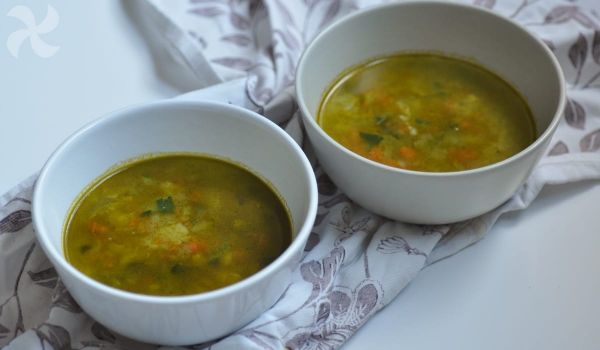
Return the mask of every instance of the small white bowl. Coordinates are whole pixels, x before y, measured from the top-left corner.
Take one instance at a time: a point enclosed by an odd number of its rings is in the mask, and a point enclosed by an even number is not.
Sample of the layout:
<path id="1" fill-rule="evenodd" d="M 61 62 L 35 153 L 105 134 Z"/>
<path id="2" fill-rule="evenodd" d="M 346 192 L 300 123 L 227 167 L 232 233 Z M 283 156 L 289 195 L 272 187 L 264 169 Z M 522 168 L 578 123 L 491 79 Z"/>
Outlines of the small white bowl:
<path id="1" fill-rule="evenodd" d="M 370 8 L 342 19 L 325 30 L 308 46 L 300 60 L 297 71 L 296 92 L 307 133 L 323 168 L 339 188 L 360 205 L 374 212 L 390 218 L 414 223 L 435 224 L 454 222 L 474 217 L 495 208 L 508 199 L 525 180 L 547 147 L 558 124 L 565 104 L 565 84 L 560 66 L 545 44 L 516 23 L 482 8 L 448 2 L 418 1 L 394 3 Z M 339 74 L 349 68 L 372 58 L 403 52 L 439 52 L 476 61 L 502 77 L 518 89 L 527 101 L 533 113 L 539 136 L 528 148 L 505 160 L 482 168 L 458 172 L 433 173 L 404 170 L 380 164 L 349 151 L 324 132 L 315 120 L 321 98 L 329 85 Z"/>
<path id="2" fill-rule="evenodd" d="M 247 324 L 275 303 L 291 280 L 291 273 L 298 263 L 313 224 L 317 206 L 317 186 L 311 166 L 299 146 L 280 128 L 262 116 L 241 108 L 224 104 L 177 101 L 172 100 L 119 110 L 88 125 L 67 139 L 48 160 L 36 183 L 33 202 L 33 217 L 37 239 L 71 294 L 86 312 L 99 322 L 118 333 L 140 341 L 169 345 L 182 345 L 202 342 L 220 337 Z M 144 154 L 181 151 L 205 153 L 228 159 L 244 165 L 270 182 L 284 199 L 291 213 L 293 224 L 293 239 L 291 244 L 274 262 L 255 274 L 235 284 L 213 291 L 194 295 L 171 297 L 141 295 L 113 288 L 98 282 L 81 273 L 66 261 L 63 252 L 63 225 L 69 209 L 75 198 L 88 184 L 115 164 Z"/>

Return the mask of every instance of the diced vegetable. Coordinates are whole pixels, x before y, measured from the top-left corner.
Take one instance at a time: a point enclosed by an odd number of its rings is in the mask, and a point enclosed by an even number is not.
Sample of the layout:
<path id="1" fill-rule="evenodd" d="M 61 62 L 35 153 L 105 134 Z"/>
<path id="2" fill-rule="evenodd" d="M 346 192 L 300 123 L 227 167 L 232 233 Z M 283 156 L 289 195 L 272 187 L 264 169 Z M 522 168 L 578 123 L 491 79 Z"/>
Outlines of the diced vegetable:
<path id="1" fill-rule="evenodd" d="M 399 152 L 400 156 L 406 160 L 410 160 L 414 159 L 417 155 L 417 151 L 413 148 L 408 146 L 402 146 L 401 148 L 400 146 Z"/>
<path id="2" fill-rule="evenodd" d="M 172 274 L 180 274 L 184 272 L 185 272 L 185 268 L 181 264 L 177 263 L 173 265 L 172 265 L 170 270 Z"/>
<path id="3" fill-rule="evenodd" d="M 370 149 L 368 153 L 369 158 L 376 161 L 382 162 L 385 160 L 384 155 L 384 154 L 381 148 L 377 147 L 373 147 L 375 148 Z"/>
<path id="4" fill-rule="evenodd" d="M 170 213 L 174 212 L 175 208 L 172 197 L 170 196 L 166 198 L 161 198 L 157 199 L 156 204 L 157 211 L 161 212 L 162 213 Z"/>
<path id="5" fill-rule="evenodd" d="M 204 251 L 206 248 L 205 244 L 198 240 L 191 240 L 185 243 L 185 247 L 190 253 L 195 254 Z"/>
<path id="6" fill-rule="evenodd" d="M 431 122 L 427 120 L 422 118 L 415 118 L 415 122 L 419 125 L 429 125 L 430 123 Z"/>
<path id="7" fill-rule="evenodd" d="M 388 117 L 384 115 L 379 115 L 375 116 L 375 124 L 379 126 L 385 126 L 388 120 Z"/>
<path id="8" fill-rule="evenodd" d="M 211 258 L 208 262 L 209 265 L 213 267 L 218 267 L 220 264 L 220 258 L 218 257 L 213 257 L 215 258 Z"/>
<path id="9" fill-rule="evenodd" d="M 454 160 L 462 164 L 467 164 L 476 160 L 477 160 L 478 156 L 478 152 L 474 149 L 464 148 L 460 149 L 456 149 L 449 152 L 450 157 Z"/>
<path id="10" fill-rule="evenodd" d="M 103 224 L 96 221 L 92 221 L 90 224 L 90 230 L 92 234 L 104 234 L 108 233 L 109 229 L 109 227 L 108 226 Z"/>
<path id="11" fill-rule="evenodd" d="M 362 132 L 360 132 L 360 135 L 363 140 L 368 144 L 372 146 L 377 145 L 382 141 L 383 137 L 379 135 L 370 133 Z"/>

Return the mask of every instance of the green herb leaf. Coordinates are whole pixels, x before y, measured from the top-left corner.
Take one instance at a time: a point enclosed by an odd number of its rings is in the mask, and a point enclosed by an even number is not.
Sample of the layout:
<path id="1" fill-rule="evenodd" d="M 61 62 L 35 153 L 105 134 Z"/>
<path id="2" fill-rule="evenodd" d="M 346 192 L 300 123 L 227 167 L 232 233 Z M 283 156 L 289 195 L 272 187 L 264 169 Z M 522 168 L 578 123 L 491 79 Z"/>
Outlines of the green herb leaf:
<path id="1" fill-rule="evenodd" d="M 420 118 L 415 118 L 415 120 L 416 124 L 421 125 L 426 125 L 430 124 L 430 121 L 426 119 Z"/>
<path id="2" fill-rule="evenodd" d="M 152 211 L 151 210 L 147 210 L 143 212 L 139 215 L 142 217 L 147 217 L 151 215 L 152 213 Z"/>
<path id="3" fill-rule="evenodd" d="M 83 244 L 85 245 L 80 246 L 80 252 L 83 254 L 89 251 L 92 247 L 92 246 L 88 244 Z"/>
<path id="4" fill-rule="evenodd" d="M 135 272 L 141 271 L 144 269 L 145 265 L 143 262 L 139 261 L 134 261 L 129 263 L 124 267 L 129 270 Z"/>
<path id="5" fill-rule="evenodd" d="M 166 198 L 159 198 L 156 202 L 157 210 L 162 213 L 172 213 L 176 209 L 171 196 L 170 196 Z"/>
<path id="6" fill-rule="evenodd" d="M 213 267 L 217 267 L 221 264 L 220 259 L 226 252 L 228 252 L 231 248 L 230 244 L 226 243 L 223 243 L 210 255 L 209 259 L 208 264 Z"/>
<path id="7" fill-rule="evenodd" d="M 181 264 L 175 263 L 177 264 L 172 265 L 171 269 L 171 273 L 176 274 L 177 274 L 181 273 L 185 271 L 185 269 Z"/>
<path id="8" fill-rule="evenodd" d="M 388 120 L 388 117 L 384 115 L 379 115 L 375 116 L 375 124 L 379 126 L 385 126 Z"/>
<path id="9" fill-rule="evenodd" d="M 231 246 L 227 243 L 223 243 L 213 254 L 212 256 L 215 257 L 220 257 L 231 250 Z"/>
<path id="10" fill-rule="evenodd" d="M 382 140 L 383 138 L 382 136 L 375 134 L 360 132 L 360 137 L 367 143 L 372 146 L 378 145 Z"/>
<path id="11" fill-rule="evenodd" d="M 210 259 L 208 262 L 209 265 L 213 267 L 218 267 L 220 263 L 220 259 L 219 257 L 215 257 L 215 258 Z"/>

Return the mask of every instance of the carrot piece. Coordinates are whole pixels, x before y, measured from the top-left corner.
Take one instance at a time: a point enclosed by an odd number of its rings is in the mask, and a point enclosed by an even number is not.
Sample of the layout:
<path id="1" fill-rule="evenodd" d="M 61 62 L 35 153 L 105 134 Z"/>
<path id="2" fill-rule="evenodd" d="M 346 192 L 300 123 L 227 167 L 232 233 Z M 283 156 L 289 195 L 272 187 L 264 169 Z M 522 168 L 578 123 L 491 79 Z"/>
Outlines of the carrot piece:
<path id="1" fill-rule="evenodd" d="M 138 226 L 140 223 L 140 219 L 137 217 L 133 217 L 129 222 L 129 226 L 132 227 Z"/>
<path id="2" fill-rule="evenodd" d="M 375 102 L 379 105 L 383 107 L 389 106 L 393 101 L 393 100 L 390 95 L 384 94 L 380 94 L 375 98 Z"/>
<path id="3" fill-rule="evenodd" d="M 383 161 L 384 157 L 384 155 L 382 149 L 379 147 L 374 147 L 370 149 L 368 153 L 368 158 L 372 160 L 380 162 Z"/>
<path id="4" fill-rule="evenodd" d="M 204 196 L 204 194 L 202 191 L 198 190 L 193 190 L 188 194 L 189 198 L 193 201 L 198 202 L 202 200 Z"/>
<path id="5" fill-rule="evenodd" d="M 406 122 L 402 122 L 397 126 L 396 131 L 401 135 L 406 135 L 410 133 L 410 129 Z"/>
<path id="6" fill-rule="evenodd" d="M 195 254 L 202 251 L 205 251 L 206 247 L 206 246 L 202 241 L 196 240 L 191 240 L 184 243 L 185 248 L 190 252 L 190 253 Z"/>
<path id="7" fill-rule="evenodd" d="M 450 152 L 449 154 L 452 159 L 462 164 L 467 164 L 476 160 L 480 157 L 479 156 L 478 152 L 474 149 L 468 148 L 462 148 L 460 149 L 456 149 Z"/>
<path id="8" fill-rule="evenodd" d="M 466 120 L 462 120 L 459 122 L 459 126 L 461 130 L 468 131 L 472 129 L 473 127 L 473 123 L 469 120 L 464 119 Z"/>
<path id="9" fill-rule="evenodd" d="M 479 133 L 483 132 L 484 129 L 482 128 L 481 124 L 476 121 L 475 119 L 463 119 L 465 120 L 461 120 L 458 124 L 460 128 L 460 130 L 471 133 Z"/>
<path id="10" fill-rule="evenodd" d="M 415 158 L 417 156 L 417 152 L 413 147 L 405 146 L 401 146 L 399 150 L 399 155 L 403 158 L 407 160 L 411 160 Z"/>
<path id="11" fill-rule="evenodd" d="M 108 232 L 109 231 L 109 227 L 105 225 L 95 221 L 92 221 L 89 228 L 92 234 L 104 234 Z"/>
<path id="12" fill-rule="evenodd" d="M 232 252 L 232 258 L 234 262 L 239 263 L 245 263 L 247 260 L 248 256 L 248 252 L 243 250 L 236 250 Z"/>
<path id="13" fill-rule="evenodd" d="M 348 140 L 348 144 L 352 146 L 353 147 L 358 147 L 359 144 L 360 146 L 361 141 L 360 132 L 357 130 L 352 131 L 354 132 L 349 133 Z"/>

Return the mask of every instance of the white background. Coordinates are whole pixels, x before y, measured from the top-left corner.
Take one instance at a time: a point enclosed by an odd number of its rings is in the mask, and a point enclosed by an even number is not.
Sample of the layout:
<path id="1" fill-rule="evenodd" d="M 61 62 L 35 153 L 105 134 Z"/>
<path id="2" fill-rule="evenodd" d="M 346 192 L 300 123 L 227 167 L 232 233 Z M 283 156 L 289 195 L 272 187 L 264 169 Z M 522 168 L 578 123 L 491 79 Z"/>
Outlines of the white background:
<path id="1" fill-rule="evenodd" d="M 504 216 L 484 240 L 456 255 L 425 269 L 399 296 L 396 300 L 367 323 L 343 349 L 600 349 L 600 210 L 600 186 L 596 181 L 546 188 L 531 207 L 523 212 Z M 138 28 L 131 21 L 128 8 L 116 0 L 92 1 L 52 0 L 52 4 L 61 16 L 57 30 L 44 36 L 44 41 L 61 47 L 56 56 L 46 59 L 36 56 L 26 41 L 17 60 L 9 54 L 4 44 L 8 34 L 23 27 L 20 21 L 4 16 L 15 4 L 24 4 L 32 8 L 38 22 L 46 15 L 46 2 L 2 0 L 0 4 L 0 194 L 41 168 L 45 160 L 64 138 L 89 121 L 107 112 L 127 105 L 175 96 L 182 91 L 165 83 L 160 77 L 163 67 L 157 64 Z"/>

